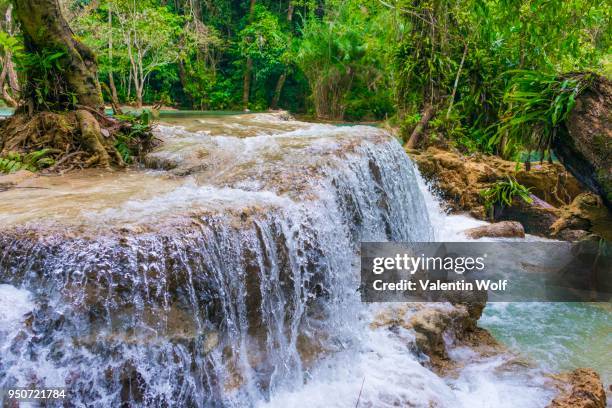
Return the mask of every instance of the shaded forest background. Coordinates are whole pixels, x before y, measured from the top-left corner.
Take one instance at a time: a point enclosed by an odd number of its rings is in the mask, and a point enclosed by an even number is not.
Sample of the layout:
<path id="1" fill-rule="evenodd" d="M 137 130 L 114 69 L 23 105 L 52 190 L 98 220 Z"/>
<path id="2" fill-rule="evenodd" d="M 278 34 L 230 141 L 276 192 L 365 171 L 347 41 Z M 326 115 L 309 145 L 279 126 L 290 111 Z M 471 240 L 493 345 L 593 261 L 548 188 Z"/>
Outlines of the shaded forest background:
<path id="1" fill-rule="evenodd" d="M 592 71 L 610 78 L 612 74 L 611 49 L 611 7 L 605 2 L 585 0 L 464 0 L 326 0 L 60 0 L 60 4 L 75 36 L 96 51 L 105 101 L 138 106 L 158 103 L 185 109 L 212 110 L 262 110 L 280 108 L 329 120 L 387 120 L 400 128 L 406 140 L 422 122 L 429 121 L 429 138 L 444 137 L 466 152 L 478 150 L 513 156 L 526 147 L 544 150 L 542 145 L 568 115 L 579 92 L 587 86 Z M 17 106 L 24 66 L 55 67 L 55 54 L 25 54 L 9 1 L 1 0 L 2 21 L 0 35 L 0 87 L 2 99 L 9 106 Z"/>

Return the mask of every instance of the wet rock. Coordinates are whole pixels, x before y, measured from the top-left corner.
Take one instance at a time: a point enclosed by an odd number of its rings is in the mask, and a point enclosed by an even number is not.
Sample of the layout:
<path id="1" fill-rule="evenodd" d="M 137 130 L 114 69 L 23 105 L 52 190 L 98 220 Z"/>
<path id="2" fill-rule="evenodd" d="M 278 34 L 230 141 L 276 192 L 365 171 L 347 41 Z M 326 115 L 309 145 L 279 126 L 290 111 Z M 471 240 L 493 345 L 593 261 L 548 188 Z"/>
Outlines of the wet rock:
<path id="1" fill-rule="evenodd" d="M 328 351 L 323 344 L 323 340 L 327 340 L 328 334 L 324 332 L 320 332 L 318 333 L 302 333 L 298 334 L 296 346 L 301 358 L 302 363 L 306 367 L 311 367 L 325 355 Z"/>
<path id="2" fill-rule="evenodd" d="M 575 230 L 571 229 L 563 230 L 557 234 L 554 234 L 557 238 L 566 241 L 573 242 L 580 241 L 585 239 L 589 239 L 590 235 L 588 231 L 577 229 Z"/>
<path id="3" fill-rule="evenodd" d="M 525 234 L 524 228 L 519 222 L 513 221 L 504 221 L 500 222 L 479 227 L 468 229 L 464 232 L 467 236 L 473 239 L 478 239 L 484 237 L 494 237 L 499 238 L 503 237 L 508 238 L 524 238 Z"/>
<path id="4" fill-rule="evenodd" d="M 287 111 L 283 110 L 279 111 L 273 112 L 274 116 L 275 114 L 277 118 L 282 121 L 290 121 L 295 120 L 293 116 Z"/>
<path id="5" fill-rule="evenodd" d="M 428 360 L 425 364 L 438 374 L 447 374 L 460 367 L 458 363 L 451 358 L 448 351 L 450 346 L 467 346 L 481 355 L 488 355 L 500 352 L 504 350 L 489 333 L 476 325 L 478 318 L 482 312 L 483 307 L 474 307 L 478 303 L 472 303 L 468 305 L 453 305 L 438 303 L 440 304 L 419 304 L 387 309 L 381 312 L 371 324 L 371 328 L 387 327 L 391 330 L 397 327 L 415 331 L 414 344 L 417 350 L 427 356 Z"/>
<path id="6" fill-rule="evenodd" d="M 554 378 L 561 383 L 560 387 L 561 389 L 559 394 L 548 406 L 548 408 L 606 408 L 606 394 L 600 377 L 594 370 L 587 368 L 578 368 L 573 371 L 555 376 Z"/>
<path id="7" fill-rule="evenodd" d="M 560 209 L 560 216 L 551 227 L 553 236 L 569 240 L 577 240 L 585 237 L 584 232 L 590 231 L 609 241 L 612 241 L 612 214 L 603 203 L 600 197 L 593 193 L 584 193 L 577 196 L 572 203 Z"/>
<path id="8" fill-rule="evenodd" d="M 219 345 L 219 333 L 217 332 L 209 332 L 205 337 L 203 347 L 205 355 L 209 353 L 213 350 Z"/>
<path id="9" fill-rule="evenodd" d="M 518 170 L 515 162 L 504 160 L 496 156 L 491 156 L 476 154 L 469 156 L 465 156 L 459 153 L 431 147 L 424 151 L 409 150 L 409 154 L 417 164 L 423 176 L 429 181 L 434 182 L 442 197 L 448 200 L 448 207 L 453 211 L 468 211 L 478 218 L 483 219 L 487 217 L 480 192 L 499 180 L 506 180 L 508 176 L 515 177 L 518 182 L 530 188 L 532 193 L 544 201 L 551 203 L 555 206 L 565 205 L 583 191 L 581 184 L 558 163 L 545 163 L 532 165 L 530 171 L 525 171 L 523 163 Z"/>
<path id="10" fill-rule="evenodd" d="M 489 219 L 480 192 L 492 186 L 496 181 L 506 180 L 509 175 L 531 190 L 533 202 L 527 203 L 518 199 L 509 207 L 496 209 L 495 221 L 517 221 L 522 224 L 526 233 L 559 239 L 575 240 L 583 238 L 582 230 L 602 236 L 602 231 L 609 234 L 611 222 L 602 220 L 611 220 L 609 213 L 600 211 L 605 205 L 600 203 L 598 211 L 590 212 L 590 216 L 576 214 L 576 205 L 571 202 L 584 193 L 584 186 L 559 163 L 545 163 L 533 164 L 530 171 L 524 170 L 524 165 L 504 160 L 496 156 L 489 156 L 478 154 L 464 156 L 459 153 L 431 147 L 424 151 L 408 150 L 409 154 L 417 164 L 423 176 L 429 181 L 434 183 L 435 189 L 446 202 L 448 209 L 453 212 L 468 212 L 477 219 Z M 560 219 L 568 216 L 573 222 L 552 226 Z M 593 219 L 599 220 L 594 224 Z"/>
<path id="11" fill-rule="evenodd" d="M 410 319 L 409 327 L 414 328 L 416 345 L 421 352 L 427 355 L 430 359 L 430 363 L 435 370 L 440 371 L 446 370 L 453 365 L 448 355 L 444 339 L 444 334 L 449 328 L 452 322 L 459 317 L 460 313 L 458 309 L 445 313 L 436 309 L 426 309 L 417 313 Z"/>
<path id="12" fill-rule="evenodd" d="M 464 307 L 468 313 L 467 317 L 462 320 L 462 327 L 461 325 L 462 332 L 468 332 L 476 330 L 478 321 L 481 317 L 488 300 L 488 293 L 485 291 L 471 290 L 473 291 L 466 290 L 468 291 L 458 291 L 446 293 L 445 298 L 452 304 L 459 307 Z"/>
<path id="13" fill-rule="evenodd" d="M 559 210 L 553 207 L 549 204 L 532 195 L 532 202 L 528 203 L 521 199 L 515 198 L 511 206 L 503 207 L 497 206 L 494 211 L 494 217 L 495 221 L 518 221 L 524 228 L 525 233 L 546 237 L 550 237 L 552 233 L 551 227 L 559 219 Z"/>

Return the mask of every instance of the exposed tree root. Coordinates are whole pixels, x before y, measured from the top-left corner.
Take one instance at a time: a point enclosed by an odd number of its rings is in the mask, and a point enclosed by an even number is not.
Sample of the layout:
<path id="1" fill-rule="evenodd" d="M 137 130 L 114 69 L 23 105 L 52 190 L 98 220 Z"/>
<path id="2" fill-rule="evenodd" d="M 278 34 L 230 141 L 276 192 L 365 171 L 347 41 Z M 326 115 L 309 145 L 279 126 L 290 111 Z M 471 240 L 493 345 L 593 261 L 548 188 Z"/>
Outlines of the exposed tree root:
<path id="1" fill-rule="evenodd" d="M 94 110 L 84 108 L 78 110 L 58 113 L 45 111 L 31 115 L 18 111 L 15 115 L 0 122 L 0 157 L 4 156 L 11 152 L 26 153 L 42 149 L 50 149 L 50 157 L 54 158 L 54 163 L 46 171 L 61 171 L 69 168 L 100 167 L 106 168 L 115 167 L 124 167 L 125 163 L 121 155 L 115 146 L 119 135 L 129 135 L 131 131 L 131 124 L 102 114 Z M 146 151 L 152 144 L 151 140 L 135 140 L 134 143 L 139 143 L 138 152 Z"/>

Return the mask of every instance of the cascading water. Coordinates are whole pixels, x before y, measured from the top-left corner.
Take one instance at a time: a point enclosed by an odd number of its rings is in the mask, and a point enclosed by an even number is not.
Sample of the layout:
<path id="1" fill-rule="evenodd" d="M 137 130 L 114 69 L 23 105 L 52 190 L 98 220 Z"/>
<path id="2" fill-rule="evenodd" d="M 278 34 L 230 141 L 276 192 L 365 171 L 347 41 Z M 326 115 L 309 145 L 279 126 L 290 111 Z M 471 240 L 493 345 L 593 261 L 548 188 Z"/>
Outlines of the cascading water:
<path id="1" fill-rule="evenodd" d="M 464 240 L 461 229 L 480 223 L 467 217 L 443 215 L 397 141 L 381 130 L 365 126 L 343 127 L 280 120 L 272 115 L 180 118 L 157 129 L 165 145 L 147 157 L 148 170 L 108 173 L 86 172 L 54 178 L 38 178 L 25 188 L 0 193 L 0 223 L 5 226 L 0 243 L 0 387 L 65 387 L 74 406 L 217 406 L 328 407 L 365 406 L 471 407 L 545 406 L 552 396 L 538 370 L 504 371 L 509 356 L 478 358 L 468 349 L 449 350 L 465 367 L 457 378 L 443 379 L 421 365 L 425 357 L 416 351 L 412 330 L 369 326 L 383 306 L 360 303 L 357 249 L 360 241 Z"/>
<path id="2" fill-rule="evenodd" d="M 4 193 L 8 208 L 2 208 L 1 221 L 8 227 L 0 239 L 0 280 L 6 299 L 0 312 L 0 387 L 67 387 L 74 405 L 114 406 L 127 402 L 135 405 L 242 406 L 268 400 L 281 391 L 302 387 L 318 357 L 346 349 L 356 341 L 353 322 L 359 304 L 353 293 L 357 287 L 355 256 L 359 240 L 430 240 L 432 232 L 411 164 L 397 142 L 374 128 L 346 128 L 288 123 L 292 128 L 252 137 L 213 136 L 160 126 L 161 136 L 167 138 L 167 147 L 150 156 L 150 165 L 170 169 L 184 177 L 167 177 L 167 172 L 141 172 L 51 181 L 51 185 L 29 193 L 27 203 L 21 191 Z M 15 301 L 22 305 L 13 311 Z"/>

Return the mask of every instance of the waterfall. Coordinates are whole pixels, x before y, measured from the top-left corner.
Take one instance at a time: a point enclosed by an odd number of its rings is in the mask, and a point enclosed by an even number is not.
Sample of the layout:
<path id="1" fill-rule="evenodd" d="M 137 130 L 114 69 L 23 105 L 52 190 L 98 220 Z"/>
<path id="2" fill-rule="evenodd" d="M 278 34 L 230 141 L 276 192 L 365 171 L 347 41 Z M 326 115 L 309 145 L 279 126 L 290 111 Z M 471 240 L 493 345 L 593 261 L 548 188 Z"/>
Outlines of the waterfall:
<path id="1" fill-rule="evenodd" d="M 265 402 L 317 380 L 311 376 L 317 361 L 360 346 L 363 324 L 355 321 L 364 311 L 356 293 L 359 284 L 357 249 L 360 241 L 425 241 L 433 239 L 433 232 L 413 166 L 397 141 L 382 131 L 367 127 L 338 128 L 333 126 L 292 124 L 293 128 L 248 137 L 214 136 L 173 127 L 160 127 L 160 136 L 167 138 L 169 148 L 152 154 L 148 164 L 163 171 L 139 171 L 135 179 L 117 175 L 110 185 L 122 191 L 147 182 L 164 190 L 151 196 L 121 199 L 123 193 L 108 197 L 104 208 L 80 208 L 77 215 L 44 222 L 35 218 L 8 226 L 0 238 L 0 291 L 5 299 L 0 305 L 0 387 L 66 387 L 75 406 L 118 406 L 124 402 L 136 406 L 247 406 Z M 197 168 L 182 165 L 193 151 L 193 143 L 199 144 Z M 402 361 L 427 373 L 409 353 Z M 430 373 L 425 376 L 442 391 L 441 381 Z M 165 178 L 172 170 L 177 177 Z"/>

